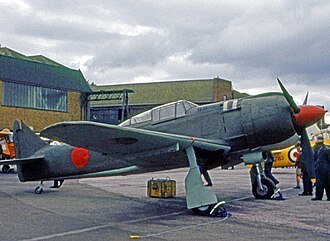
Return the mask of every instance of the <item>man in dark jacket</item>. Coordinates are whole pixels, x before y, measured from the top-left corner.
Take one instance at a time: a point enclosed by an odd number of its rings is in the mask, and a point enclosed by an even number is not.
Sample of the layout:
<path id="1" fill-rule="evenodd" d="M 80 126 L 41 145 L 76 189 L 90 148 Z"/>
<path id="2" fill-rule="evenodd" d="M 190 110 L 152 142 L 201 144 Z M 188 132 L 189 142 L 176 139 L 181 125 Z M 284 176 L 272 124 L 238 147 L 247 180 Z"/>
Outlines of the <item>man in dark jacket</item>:
<path id="1" fill-rule="evenodd" d="M 208 186 L 212 187 L 213 185 L 211 178 L 209 175 L 208 170 L 207 164 L 205 163 L 200 163 L 199 166 L 200 172 L 203 176 L 205 180 L 208 183 L 204 186 Z"/>
<path id="2" fill-rule="evenodd" d="M 316 197 L 311 200 L 322 200 L 323 196 L 324 190 L 325 189 L 327 197 L 327 200 L 330 201 L 330 148 L 324 145 L 324 140 L 323 135 L 318 135 L 317 138 L 316 144 L 314 148 L 315 173 L 316 177 L 316 191 L 315 196 Z"/>
<path id="3" fill-rule="evenodd" d="M 300 147 L 300 143 L 298 143 L 297 142 L 296 147 L 299 152 L 296 162 L 300 162 L 301 167 L 301 171 L 303 183 L 303 192 L 297 195 L 301 196 L 305 196 L 309 195 L 312 196 L 313 194 L 313 188 L 312 184 L 311 179 L 309 176 L 307 167 L 302 155 L 302 151 Z"/>
<path id="4" fill-rule="evenodd" d="M 273 181 L 276 187 L 276 185 L 280 182 L 273 176 L 272 172 L 272 168 L 274 160 L 274 157 L 272 153 L 270 152 L 272 151 L 270 151 L 265 152 L 267 153 L 267 159 L 264 165 L 264 172 L 266 176 L 267 177 Z"/>

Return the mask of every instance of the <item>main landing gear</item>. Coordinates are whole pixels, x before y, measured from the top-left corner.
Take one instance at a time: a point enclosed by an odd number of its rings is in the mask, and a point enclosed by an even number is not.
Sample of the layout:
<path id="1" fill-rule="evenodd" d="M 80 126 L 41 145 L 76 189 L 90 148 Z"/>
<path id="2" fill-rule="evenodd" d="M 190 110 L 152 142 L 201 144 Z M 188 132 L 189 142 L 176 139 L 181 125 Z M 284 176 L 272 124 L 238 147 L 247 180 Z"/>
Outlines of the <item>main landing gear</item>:
<path id="1" fill-rule="evenodd" d="M 214 192 L 208 188 L 205 187 L 201 179 L 201 174 L 199 168 L 197 164 L 195 153 L 193 147 L 187 147 L 186 151 L 189 163 L 189 171 L 185 179 L 186 199 L 187 204 L 187 208 L 192 210 L 194 214 L 206 216 L 219 216 L 225 213 L 227 217 L 227 214 L 223 206 L 224 202 L 218 202 L 217 198 Z"/>
<path id="2" fill-rule="evenodd" d="M 35 188 L 35 193 L 38 194 L 42 194 L 44 188 L 43 181 L 41 181 L 39 185 Z M 59 179 L 61 180 L 54 180 L 54 182 L 53 186 L 49 187 L 52 188 L 58 188 L 62 186 L 64 181 L 64 179 Z"/>
<path id="3" fill-rule="evenodd" d="M 243 155 L 243 159 L 245 164 L 251 164 L 253 165 L 251 169 L 250 170 L 250 174 L 252 186 L 252 192 L 256 199 L 271 199 L 275 192 L 276 187 L 273 181 L 267 177 L 266 176 L 262 167 L 261 163 L 265 160 L 267 159 L 267 154 L 262 152 L 251 152 Z"/>
<path id="4" fill-rule="evenodd" d="M 271 199 L 274 194 L 276 187 L 273 181 L 265 176 L 264 172 L 260 163 L 255 163 L 257 164 L 254 164 L 250 171 L 250 174 L 252 186 L 252 192 L 256 199 Z"/>

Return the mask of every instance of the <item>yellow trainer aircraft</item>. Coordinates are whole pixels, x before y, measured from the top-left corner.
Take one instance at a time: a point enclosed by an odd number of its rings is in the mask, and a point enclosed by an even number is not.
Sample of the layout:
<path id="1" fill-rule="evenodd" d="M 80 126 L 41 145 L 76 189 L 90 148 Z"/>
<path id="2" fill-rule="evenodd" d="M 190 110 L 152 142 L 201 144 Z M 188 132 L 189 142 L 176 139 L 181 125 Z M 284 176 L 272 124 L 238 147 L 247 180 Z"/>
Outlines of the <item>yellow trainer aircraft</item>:
<path id="1" fill-rule="evenodd" d="M 273 152 L 274 157 L 273 168 L 277 168 L 294 167 L 298 154 L 298 152 L 295 146 L 291 146 L 284 149 L 271 151 Z M 307 131 L 311 137 L 310 140 L 312 148 L 315 144 L 316 136 L 320 134 L 324 135 L 324 141 L 325 145 L 330 146 L 330 142 L 329 131 L 328 129 L 322 130 L 318 129 L 316 125 L 311 127 L 311 129 Z"/>

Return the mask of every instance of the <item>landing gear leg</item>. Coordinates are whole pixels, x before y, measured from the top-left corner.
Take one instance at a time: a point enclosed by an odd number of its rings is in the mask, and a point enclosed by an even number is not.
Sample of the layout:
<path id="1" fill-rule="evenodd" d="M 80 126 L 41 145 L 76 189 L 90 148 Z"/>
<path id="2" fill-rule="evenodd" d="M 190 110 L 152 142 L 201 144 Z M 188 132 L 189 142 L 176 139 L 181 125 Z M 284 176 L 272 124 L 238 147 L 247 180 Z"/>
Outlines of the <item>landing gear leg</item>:
<path id="1" fill-rule="evenodd" d="M 201 174 L 199 168 L 197 164 L 195 153 L 193 147 L 188 147 L 186 151 L 188 157 L 189 165 L 189 171 L 185 179 L 186 199 L 188 209 L 192 209 L 195 214 L 202 215 L 206 215 L 211 216 L 214 211 L 214 207 L 218 204 L 217 198 L 213 191 L 205 187 L 204 187 L 203 183 L 201 179 Z"/>
<path id="2" fill-rule="evenodd" d="M 44 188 L 43 181 L 41 181 L 41 182 L 35 189 L 35 193 L 37 194 L 41 194 L 43 191 L 43 186 Z"/>
<path id="3" fill-rule="evenodd" d="M 255 164 L 255 166 L 257 173 L 257 179 L 256 177 L 258 188 L 259 190 L 264 191 L 264 187 L 265 188 L 262 184 L 262 180 L 261 182 L 262 177 L 261 176 L 265 177 L 264 176 L 264 172 L 260 163 L 256 163 L 258 164 Z"/>

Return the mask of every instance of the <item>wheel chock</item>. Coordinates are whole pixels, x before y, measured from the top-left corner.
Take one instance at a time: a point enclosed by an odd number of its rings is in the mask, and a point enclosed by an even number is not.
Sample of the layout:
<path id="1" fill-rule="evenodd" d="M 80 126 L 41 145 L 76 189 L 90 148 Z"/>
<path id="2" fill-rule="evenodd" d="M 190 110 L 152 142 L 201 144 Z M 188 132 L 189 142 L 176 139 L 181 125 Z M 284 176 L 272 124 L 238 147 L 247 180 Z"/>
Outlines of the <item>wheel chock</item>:
<path id="1" fill-rule="evenodd" d="M 271 197 L 271 200 L 286 200 L 283 196 L 281 192 L 280 193 L 280 189 L 277 189 Z"/>
<path id="2" fill-rule="evenodd" d="M 222 202 L 219 202 L 214 206 L 212 210 L 211 210 L 209 215 L 212 217 L 228 217 L 232 215 L 228 213 L 227 214 L 226 208 L 222 206 L 225 204 L 225 201 L 220 201 Z"/>

